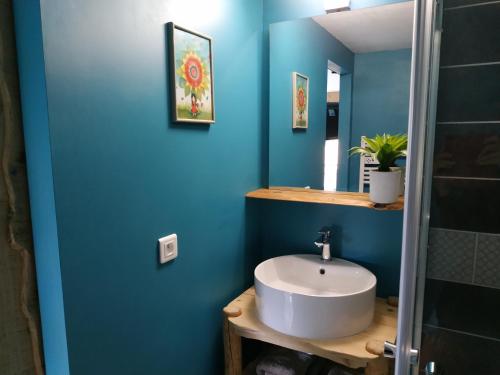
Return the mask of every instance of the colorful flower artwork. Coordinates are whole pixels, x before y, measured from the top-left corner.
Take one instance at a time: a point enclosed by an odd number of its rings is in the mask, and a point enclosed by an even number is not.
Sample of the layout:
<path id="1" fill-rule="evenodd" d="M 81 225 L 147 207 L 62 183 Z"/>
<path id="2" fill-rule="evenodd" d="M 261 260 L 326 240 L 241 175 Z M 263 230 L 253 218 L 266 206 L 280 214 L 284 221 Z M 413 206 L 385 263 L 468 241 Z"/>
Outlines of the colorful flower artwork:
<path id="1" fill-rule="evenodd" d="M 207 123 L 213 123 L 215 119 L 213 96 L 213 83 L 212 64 L 211 39 L 205 36 L 169 23 L 171 72 L 172 102 L 172 109 L 173 121 L 178 122 Z"/>
<path id="2" fill-rule="evenodd" d="M 301 128 L 303 129 L 308 128 L 308 110 L 309 78 L 306 76 L 295 72 L 292 73 L 293 95 L 293 105 L 292 103 L 293 111 L 293 128 Z"/>

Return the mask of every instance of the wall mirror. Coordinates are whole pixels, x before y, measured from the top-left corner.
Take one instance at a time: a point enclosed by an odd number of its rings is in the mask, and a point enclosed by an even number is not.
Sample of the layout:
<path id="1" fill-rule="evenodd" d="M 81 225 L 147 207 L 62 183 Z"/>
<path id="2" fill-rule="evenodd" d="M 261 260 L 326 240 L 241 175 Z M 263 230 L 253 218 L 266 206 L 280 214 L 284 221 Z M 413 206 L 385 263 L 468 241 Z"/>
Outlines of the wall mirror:
<path id="1" fill-rule="evenodd" d="M 309 18 L 270 24 L 269 153 L 269 186 L 305 187 L 330 191 L 366 191 L 367 187 L 360 183 L 360 156 L 349 158 L 348 151 L 351 147 L 359 146 L 362 136 L 372 137 L 384 133 L 394 134 L 407 133 L 409 104 L 412 33 L 413 16 L 413 1 L 382 6 L 337 12 Z"/>

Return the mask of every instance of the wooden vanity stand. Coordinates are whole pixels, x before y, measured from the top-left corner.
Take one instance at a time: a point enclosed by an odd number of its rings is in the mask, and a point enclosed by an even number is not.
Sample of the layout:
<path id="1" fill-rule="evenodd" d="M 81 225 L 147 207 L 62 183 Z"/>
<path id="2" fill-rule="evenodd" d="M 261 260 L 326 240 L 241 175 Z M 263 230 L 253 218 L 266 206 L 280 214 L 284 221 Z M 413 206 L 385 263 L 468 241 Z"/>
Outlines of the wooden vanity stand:
<path id="1" fill-rule="evenodd" d="M 261 323 L 258 318 L 255 302 L 255 289 L 251 287 L 224 308 L 224 322 L 223 327 L 224 333 L 225 375 L 239 375 L 243 374 L 242 361 L 241 337 L 258 340 L 291 349 L 312 354 L 325 358 L 353 369 L 364 368 L 366 375 L 389 375 L 389 360 L 383 357 L 383 345 L 384 341 L 394 342 L 396 337 L 397 317 L 397 299 L 391 297 L 386 300 L 377 297 L 374 320 L 370 327 L 366 330 L 353 336 L 330 340 L 311 340 L 298 338 L 279 333 Z"/>

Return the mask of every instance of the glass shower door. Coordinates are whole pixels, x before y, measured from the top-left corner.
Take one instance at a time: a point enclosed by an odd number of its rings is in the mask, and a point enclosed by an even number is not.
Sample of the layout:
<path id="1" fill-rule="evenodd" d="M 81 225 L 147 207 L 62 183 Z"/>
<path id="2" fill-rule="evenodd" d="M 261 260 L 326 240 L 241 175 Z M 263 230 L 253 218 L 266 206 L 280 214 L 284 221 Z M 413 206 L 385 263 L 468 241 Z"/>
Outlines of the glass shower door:
<path id="1" fill-rule="evenodd" d="M 444 0 L 444 4 L 424 0 L 416 2 L 416 18 L 414 44 L 415 55 L 412 70 L 412 103 L 410 123 L 410 149 L 404 232 L 396 369 L 396 374 L 485 375 L 500 375 L 500 94 L 500 2 L 475 0 Z"/>

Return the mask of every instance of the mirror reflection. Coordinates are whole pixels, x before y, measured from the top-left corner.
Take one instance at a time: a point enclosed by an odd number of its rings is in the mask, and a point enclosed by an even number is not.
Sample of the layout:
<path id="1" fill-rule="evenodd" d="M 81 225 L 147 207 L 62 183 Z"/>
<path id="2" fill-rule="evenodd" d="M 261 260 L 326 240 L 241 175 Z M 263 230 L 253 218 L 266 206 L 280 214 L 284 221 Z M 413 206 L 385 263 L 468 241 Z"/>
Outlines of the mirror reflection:
<path id="1" fill-rule="evenodd" d="M 349 157 L 349 149 L 361 145 L 362 136 L 373 137 L 377 134 L 407 134 L 409 103 L 413 2 L 404 2 L 384 6 L 343 11 L 315 17 L 271 24 L 270 28 L 269 157 L 269 186 L 303 187 L 331 191 L 368 192 L 369 178 L 364 178 L 369 166 L 369 158 L 357 156 Z"/>

